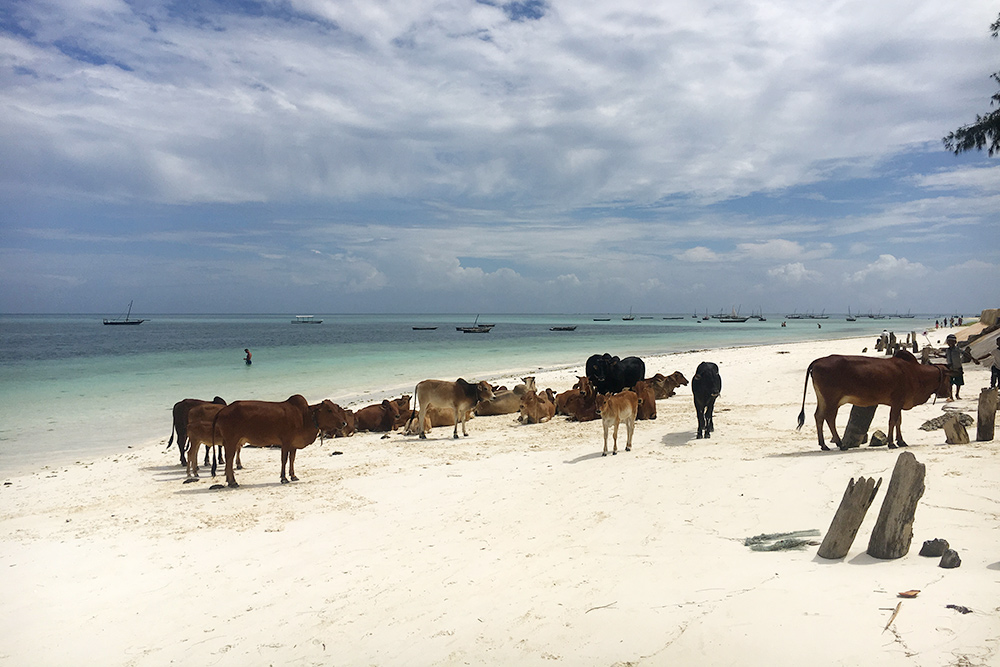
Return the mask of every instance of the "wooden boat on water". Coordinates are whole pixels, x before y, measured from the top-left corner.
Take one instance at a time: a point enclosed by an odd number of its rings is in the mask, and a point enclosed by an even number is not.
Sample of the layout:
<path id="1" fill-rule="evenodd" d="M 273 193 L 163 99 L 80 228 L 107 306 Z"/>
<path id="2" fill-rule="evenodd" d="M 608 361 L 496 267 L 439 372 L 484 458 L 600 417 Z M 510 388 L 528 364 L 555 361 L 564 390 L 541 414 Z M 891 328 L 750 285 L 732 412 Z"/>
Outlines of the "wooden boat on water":
<path id="1" fill-rule="evenodd" d="M 623 316 L 622 319 L 624 321 L 632 321 L 636 318 L 635 317 L 632 313 L 632 309 L 630 306 L 630 310 L 628 315 L 627 316 Z"/>
<path id="2" fill-rule="evenodd" d="M 103 325 L 137 325 L 141 324 L 146 320 L 142 319 L 130 319 L 130 314 L 133 303 L 134 302 L 130 301 L 125 317 L 117 319 L 103 319 Z"/>
<path id="3" fill-rule="evenodd" d="M 314 315 L 296 315 L 295 319 L 291 320 L 291 323 L 296 324 L 321 324 L 323 320 L 317 320 Z"/>
<path id="4" fill-rule="evenodd" d="M 477 314 L 474 325 L 466 327 L 456 327 L 457 331 L 465 333 L 490 333 L 491 329 L 497 325 L 493 324 L 479 324 L 478 321 L 479 316 Z"/>
<path id="5" fill-rule="evenodd" d="M 438 328 L 435 326 L 414 326 L 413 325 L 412 330 L 418 331 L 435 330 Z"/>
<path id="6" fill-rule="evenodd" d="M 607 318 L 593 318 L 593 321 L 598 322 L 609 322 L 611 318 L 609 317 Z"/>
<path id="7" fill-rule="evenodd" d="M 554 326 L 549 329 L 551 331 L 575 331 L 577 327 L 575 326 Z"/>

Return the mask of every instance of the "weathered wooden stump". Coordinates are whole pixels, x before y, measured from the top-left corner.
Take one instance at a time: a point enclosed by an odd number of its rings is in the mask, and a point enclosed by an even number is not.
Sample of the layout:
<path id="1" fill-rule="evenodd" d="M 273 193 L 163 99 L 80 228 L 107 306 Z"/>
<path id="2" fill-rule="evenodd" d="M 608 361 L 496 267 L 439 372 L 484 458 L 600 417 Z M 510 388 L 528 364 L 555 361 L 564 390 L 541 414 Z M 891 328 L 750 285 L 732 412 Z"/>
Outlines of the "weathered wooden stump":
<path id="1" fill-rule="evenodd" d="M 1000 404 L 1000 394 L 997 389 L 987 389 L 983 388 L 979 399 L 977 425 L 977 441 L 991 441 L 994 437 L 994 432 L 995 420 L 998 408 Z"/>
<path id="2" fill-rule="evenodd" d="M 924 491 L 925 465 L 918 462 L 911 452 L 903 452 L 898 456 L 882 506 L 870 539 L 867 552 L 870 556 L 881 559 L 894 559 L 904 556 L 908 551 L 913 534 L 912 530 L 916 507 Z"/>
<path id="3" fill-rule="evenodd" d="M 958 414 L 952 412 L 945 420 L 943 424 L 947 444 L 968 444 L 970 441 L 967 429 L 961 422 Z"/>
<path id="4" fill-rule="evenodd" d="M 856 406 L 852 406 L 848 423 L 845 429 L 843 438 L 841 442 L 840 449 L 844 450 L 858 447 L 868 440 L 868 430 L 873 419 L 878 406 L 862 407 Z"/>
<path id="5" fill-rule="evenodd" d="M 881 478 L 876 482 L 874 478 L 860 477 L 856 480 L 850 480 L 840 505 L 818 551 L 819 556 L 826 559 L 840 559 L 846 556 L 855 538 L 861 524 L 881 485 Z"/>

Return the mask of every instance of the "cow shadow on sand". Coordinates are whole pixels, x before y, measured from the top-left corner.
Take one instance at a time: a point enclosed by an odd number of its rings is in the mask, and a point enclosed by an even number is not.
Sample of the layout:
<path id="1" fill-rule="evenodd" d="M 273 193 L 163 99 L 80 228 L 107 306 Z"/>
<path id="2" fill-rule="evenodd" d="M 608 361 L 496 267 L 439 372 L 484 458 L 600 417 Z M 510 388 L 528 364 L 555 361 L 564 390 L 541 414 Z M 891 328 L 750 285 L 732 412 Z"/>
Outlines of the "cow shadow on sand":
<path id="1" fill-rule="evenodd" d="M 584 461 L 602 458 L 604 453 L 600 450 L 587 454 L 579 456 L 573 459 L 564 461 L 565 464 L 575 464 L 580 463 Z"/>
<path id="2" fill-rule="evenodd" d="M 696 431 L 690 430 L 688 431 L 674 432 L 665 434 L 661 439 L 661 443 L 667 447 L 675 447 L 688 446 L 692 444 L 696 441 Z M 712 439 L 702 440 L 707 443 L 711 443 Z"/>

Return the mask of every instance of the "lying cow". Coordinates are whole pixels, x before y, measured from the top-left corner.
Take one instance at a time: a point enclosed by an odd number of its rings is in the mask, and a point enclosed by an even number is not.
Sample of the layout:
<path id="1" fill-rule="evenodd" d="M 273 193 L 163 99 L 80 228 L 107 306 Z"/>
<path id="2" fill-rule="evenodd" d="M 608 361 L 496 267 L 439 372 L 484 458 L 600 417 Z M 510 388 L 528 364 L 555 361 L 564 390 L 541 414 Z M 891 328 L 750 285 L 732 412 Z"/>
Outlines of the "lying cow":
<path id="1" fill-rule="evenodd" d="M 596 399 L 596 404 L 603 421 L 604 447 L 602 456 L 608 456 L 607 440 L 609 429 L 613 424 L 614 429 L 613 434 L 614 442 L 613 455 L 617 455 L 617 437 L 620 424 L 625 422 L 627 433 L 627 443 L 624 451 L 631 451 L 632 440 L 638 408 L 638 396 L 632 391 L 627 390 L 613 395 L 599 394 Z"/>
<path id="2" fill-rule="evenodd" d="M 562 414 L 566 414 L 570 419 L 581 422 L 595 420 L 598 415 L 596 403 L 596 392 L 589 380 L 585 376 L 578 379 L 577 387 L 556 397 L 557 410 Z"/>
<path id="3" fill-rule="evenodd" d="M 802 409 L 798 418 L 798 429 L 802 428 L 805 418 L 805 400 L 810 374 L 817 399 L 815 417 L 818 441 L 821 450 L 828 451 L 823 434 L 823 421 L 830 427 L 832 443 L 842 448 L 841 439 L 837 432 L 835 422 L 839 407 L 846 403 L 862 407 L 888 405 L 890 409 L 888 432 L 889 447 L 906 446 L 901 434 L 901 411 L 923 404 L 934 394 L 939 398 L 948 398 L 950 390 L 950 375 L 944 365 L 920 364 L 912 354 L 905 350 L 901 350 L 890 358 L 875 358 L 859 356 L 832 355 L 815 360 L 807 367 Z"/>
<path id="4" fill-rule="evenodd" d="M 696 372 L 691 381 L 692 392 L 698 421 L 698 427 L 697 438 L 710 438 L 714 428 L 714 420 L 713 416 L 715 402 L 722 390 L 722 382 L 717 364 L 710 362 L 701 362 L 697 368 Z"/>
<path id="5" fill-rule="evenodd" d="M 370 405 L 354 412 L 355 428 L 357 432 L 369 431 L 374 432 L 388 432 L 394 430 L 399 414 L 399 407 L 395 401 L 383 400 L 381 404 Z"/>
<path id="6" fill-rule="evenodd" d="M 675 391 L 678 387 L 688 385 L 688 381 L 680 371 L 676 371 L 667 376 L 658 373 L 651 378 L 647 378 L 653 388 L 655 399 L 665 399 L 674 395 Z"/>
<path id="7" fill-rule="evenodd" d="M 297 481 L 294 471 L 294 459 L 297 451 L 313 443 L 317 437 L 329 437 L 337 430 L 346 426 L 344 411 L 329 400 L 310 406 L 303 396 L 296 394 L 281 402 L 253 401 L 237 401 L 221 409 L 216 416 L 212 428 L 214 444 L 220 441 L 225 450 L 226 480 L 229 487 L 238 487 L 233 470 L 234 460 L 241 447 L 248 443 L 258 446 L 281 445 L 281 482 Z M 287 463 L 288 478 L 285 473 Z"/>
<path id="8" fill-rule="evenodd" d="M 495 389 L 493 398 L 477 404 L 474 411 L 477 416 L 491 416 L 511 414 L 519 411 L 521 400 L 527 391 L 536 391 L 533 375 L 522 379 L 522 384 L 518 384 L 512 390 L 502 389 Z"/>
<path id="9" fill-rule="evenodd" d="M 650 382 L 646 380 L 641 380 L 635 384 L 634 390 L 638 398 L 637 420 L 649 420 L 657 418 L 655 393 Z"/>
<path id="10" fill-rule="evenodd" d="M 481 401 L 490 400 L 494 395 L 492 388 L 485 380 L 472 384 L 460 378 L 455 381 L 446 381 L 429 379 L 419 382 L 415 389 L 415 412 L 419 409 L 417 415 L 418 427 L 417 432 L 420 438 L 426 439 L 425 418 L 429 409 L 435 406 L 453 411 L 455 421 L 454 438 L 458 439 L 458 426 L 461 422 L 463 436 L 467 436 L 466 423 L 468 415 Z"/>
<path id="11" fill-rule="evenodd" d="M 211 403 L 200 399 L 184 399 L 174 404 L 172 411 L 172 432 L 167 444 L 169 449 L 173 442 L 175 431 L 177 435 L 177 439 L 180 455 L 180 464 L 187 467 L 187 461 L 185 455 L 185 449 L 188 437 L 187 434 L 188 414 L 190 410 L 196 406 L 206 404 L 226 405 L 226 401 L 220 397 L 216 396 Z"/>
<path id="12" fill-rule="evenodd" d="M 538 424 L 552 419 L 555 414 L 555 410 L 554 397 L 550 394 L 551 390 L 547 390 L 541 394 L 536 393 L 534 390 L 530 390 L 522 396 L 519 408 L 520 416 L 519 420 L 526 424 Z"/>
<path id="13" fill-rule="evenodd" d="M 400 398 L 394 399 L 394 403 L 396 404 L 398 415 L 395 421 L 393 429 L 405 426 L 411 412 L 410 406 L 411 396 L 404 394 Z"/>
<path id="14" fill-rule="evenodd" d="M 423 421 L 425 434 L 430 433 L 433 427 L 450 426 L 454 426 L 456 423 L 454 412 L 451 408 L 444 408 L 435 406 L 431 406 L 427 411 Z M 418 435 L 420 431 L 420 426 L 417 420 L 420 412 L 411 410 L 408 413 L 403 429 L 404 435 Z M 465 418 L 467 421 L 473 419 L 475 416 L 473 409 L 466 412 Z"/>

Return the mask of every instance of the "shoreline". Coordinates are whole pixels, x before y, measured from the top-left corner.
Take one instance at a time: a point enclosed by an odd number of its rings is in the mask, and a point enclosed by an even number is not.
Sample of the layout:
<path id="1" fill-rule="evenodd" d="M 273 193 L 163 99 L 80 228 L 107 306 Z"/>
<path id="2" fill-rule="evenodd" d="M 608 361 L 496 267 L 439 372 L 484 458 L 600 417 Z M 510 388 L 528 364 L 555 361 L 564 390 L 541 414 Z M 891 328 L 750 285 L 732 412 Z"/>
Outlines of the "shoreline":
<path id="1" fill-rule="evenodd" d="M 945 403 L 924 404 L 902 414 L 909 451 L 927 466 L 926 490 L 917 510 L 910 553 L 892 562 L 873 559 L 864 552 L 898 453 L 881 448 L 820 452 L 811 426 L 795 431 L 807 362 L 829 353 L 858 354 L 868 337 L 668 354 L 647 359 L 647 375 L 681 369 L 687 378 L 701 359 L 718 362 L 723 379 L 712 439 L 698 441 L 689 385 L 658 404 L 658 419 L 637 423 L 633 451 L 603 458 L 601 421 L 519 425 L 511 415 L 470 419 L 468 438 L 452 440 L 450 427 L 434 428 L 428 439 L 373 433 L 315 443 L 298 454 L 298 483 L 278 484 L 280 457 L 274 449 L 244 448 L 239 489 L 210 490 L 211 477 L 185 486 L 183 470 L 158 441 L 84 464 L 40 471 L 5 482 L 0 525 L 0 580 L 8 602 L 0 611 L 0 663 L 50 665 L 77 663 L 142 666 L 191 661 L 218 664 L 559 664 L 798 664 L 803 654 L 822 655 L 824 664 L 936 667 L 943 664 L 993 664 L 998 658 L 1000 566 L 1000 491 L 995 484 L 1000 455 L 994 442 L 945 445 L 943 431 L 919 431 L 922 421 L 942 413 Z M 753 552 L 742 541 L 763 533 L 827 529 L 849 480 L 861 475 L 885 479 L 846 559 L 825 562 L 811 545 L 801 551 Z M 964 561 L 955 571 L 917 555 L 922 540 L 946 538 Z M 989 369 L 968 364 L 962 410 L 974 405 Z M 576 366 L 536 373 L 539 387 L 569 388 Z M 899 591 L 921 589 L 886 629 Z M 881 406 L 871 427 L 885 430 L 889 410 Z M 805 401 L 808 415 L 816 405 L 811 388 Z M 948 604 L 966 606 L 974 613 L 958 614 Z"/>

